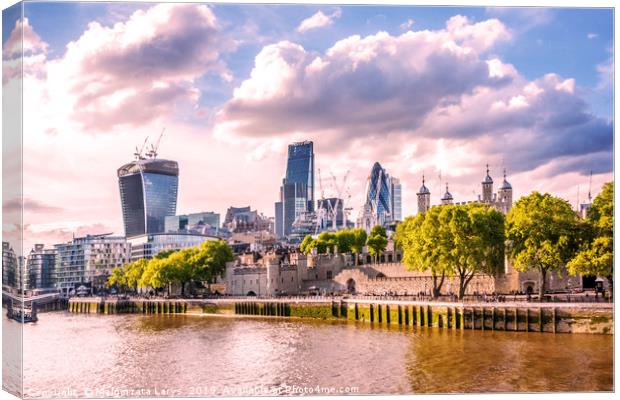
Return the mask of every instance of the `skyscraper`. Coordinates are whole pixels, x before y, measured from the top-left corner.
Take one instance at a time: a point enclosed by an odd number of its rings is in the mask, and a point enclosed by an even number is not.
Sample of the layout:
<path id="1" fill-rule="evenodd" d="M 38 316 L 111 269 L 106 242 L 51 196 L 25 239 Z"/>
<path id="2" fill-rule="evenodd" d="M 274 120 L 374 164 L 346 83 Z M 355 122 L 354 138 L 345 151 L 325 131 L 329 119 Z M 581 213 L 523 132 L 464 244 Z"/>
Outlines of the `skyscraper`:
<path id="1" fill-rule="evenodd" d="M 280 201 L 275 203 L 275 213 L 276 233 L 278 237 L 287 237 L 290 233 L 293 222 L 297 216 L 304 212 L 310 211 L 314 211 L 314 163 L 313 142 L 308 141 L 289 144 L 286 172 L 280 191 Z"/>
<path id="2" fill-rule="evenodd" d="M 366 201 L 362 209 L 358 218 L 358 226 L 367 230 L 375 225 L 382 225 L 402 219 L 402 188 L 399 180 L 395 177 L 391 177 L 383 167 L 376 161 L 367 180 L 366 197 Z"/>
<path id="3" fill-rule="evenodd" d="M 125 232 L 126 238 L 147 233 L 160 233 L 165 231 L 165 216 L 175 216 L 176 211 L 179 171 L 177 162 L 154 158 L 145 159 L 138 155 L 138 159 L 131 162 L 118 169 L 119 186 Z"/>
<path id="4" fill-rule="evenodd" d="M 390 181 L 392 208 L 393 212 L 392 213 L 392 221 L 403 221 L 402 214 L 402 186 L 399 179 L 391 176 Z"/>
<path id="5" fill-rule="evenodd" d="M 305 183 L 307 195 L 308 211 L 314 211 L 314 164 L 313 141 L 304 141 L 289 145 L 288 150 L 288 156 L 285 183 Z"/>

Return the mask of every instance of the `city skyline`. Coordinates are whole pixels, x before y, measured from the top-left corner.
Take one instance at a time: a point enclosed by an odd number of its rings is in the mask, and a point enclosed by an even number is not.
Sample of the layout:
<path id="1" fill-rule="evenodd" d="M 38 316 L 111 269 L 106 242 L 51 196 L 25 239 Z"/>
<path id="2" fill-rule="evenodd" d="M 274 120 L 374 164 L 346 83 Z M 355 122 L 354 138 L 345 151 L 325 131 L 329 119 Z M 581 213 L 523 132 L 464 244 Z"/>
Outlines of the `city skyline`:
<path id="1" fill-rule="evenodd" d="M 342 177 L 350 169 L 352 220 L 364 202 L 364 187 L 369 170 L 376 161 L 401 180 L 403 217 L 416 214 L 416 194 L 424 173 L 432 204 L 439 204 L 447 181 L 455 202 L 475 200 L 488 162 L 494 182 L 500 182 L 504 166 L 515 189 L 514 201 L 533 190 L 554 193 L 576 205 L 579 184 L 581 201 L 586 197 L 591 169 L 593 198 L 604 182 L 612 180 L 612 14 L 609 10 L 531 9 L 380 7 L 280 6 L 278 16 L 255 4 L 245 10 L 234 5 L 64 4 L 31 4 L 25 6 L 24 36 L 25 66 L 24 113 L 32 117 L 24 121 L 25 240 L 49 245 L 68 241 L 72 234 L 124 233 L 116 169 L 130 161 L 132 150 L 148 136 L 152 141 L 165 126 L 159 157 L 180 163 L 177 215 L 211 210 L 223 215 L 229 206 L 249 206 L 270 217 L 285 172 L 287 145 L 302 140 L 314 141 L 315 167 Z M 18 30 L 8 14 L 3 25 L 4 61 L 11 59 Z M 10 69 L 5 69 L 5 91 L 15 90 Z M 16 206 L 7 199 L 4 209 Z M 574 25 L 577 14 L 583 23 Z"/>

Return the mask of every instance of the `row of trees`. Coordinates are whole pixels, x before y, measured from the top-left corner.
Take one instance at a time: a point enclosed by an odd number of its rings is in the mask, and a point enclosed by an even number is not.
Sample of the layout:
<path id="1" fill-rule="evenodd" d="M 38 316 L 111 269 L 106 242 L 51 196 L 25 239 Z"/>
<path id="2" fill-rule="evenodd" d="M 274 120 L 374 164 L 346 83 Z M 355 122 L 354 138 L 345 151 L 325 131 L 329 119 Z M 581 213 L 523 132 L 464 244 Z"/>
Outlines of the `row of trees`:
<path id="1" fill-rule="evenodd" d="M 178 283 L 181 287 L 181 294 L 185 296 L 185 289 L 188 283 L 203 282 L 212 283 L 216 277 L 224 275 L 226 263 L 233 260 L 233 254 L 229 245 L 223 240 L 206 241 L 199 246 L 177 250 L 164 251 L 159 253 L 151 260 L 141 259 L 113 269 L 107 283 L 108 287 L 112 285 L 125 290 L 130 289 L 136 291 L 140 288 L 153 288 L 157 291 Z"/>
<path id="2" fill-rule="evenodd" d="M 363 229 L 345 229 L 334 232 L 323 231 L 314 239 L 311 234 L 306 236 L 300 245 L 300 251 L 305 254 L 309 254 L 314 248 L 320 254 L 324 254 L 331 251 L 345 253 L 353 253 L 355 256 L 355 263 L 358 264 L 358 255 L 363 252 L 364 247 L 368 245 L 368 250 L 375 260 L 384 252 L 388 242 L 387 234 L 385 230 L 382 226 L 374 226 L 369 234 Z"/>
<path id="3" fill-rule="evenodd" d="M 395 239 L 397 246 L 403 249 L 403 261 L 410 269 L 431 272 L 433 279 L 433 297 L 439 296 L 446 276 L 456 276 L 460 279 L 458 297 L 462 298 L 469 283 L 475 274 L 480 273 L 494 274 L 503 265 L 504 253 L 504 214 L 478 202 L 465 205 L 454 205 L 431 208 L 427 211 L 408 218 L 402 223 L 398 225 Z"/>
<path id="4" fill-rule="evenodd" d="M 395 237 L 396 245 L 403 249 L 403 261 L 410 269 L 431 272 L 433 279 L 433 295 L 437 297 L 447 276 L 457 276 L 459 280 L 459 298 L 463 298 L 467 286 L 475 274 L 495 275 L 503 266 L 505 253 L 513 263 L 515 269 L 522 272 L 534 270 L 539 273 L 539 296 L 541 301 L 546 290 L 546 274 L 566 268 L 572 275 L 598 275 L 607 277 L 611 287 L 613 280 L 613 182 L 604 185 L 602 192 L 594 201 L 586 220 L 580 219 L 565 200 L 546 194 L 535 192 L 518 200 L 506 216 L 486 205 L 478 203 L 432 207 L 426 212 L 408 218 L 397 227 Z"/>

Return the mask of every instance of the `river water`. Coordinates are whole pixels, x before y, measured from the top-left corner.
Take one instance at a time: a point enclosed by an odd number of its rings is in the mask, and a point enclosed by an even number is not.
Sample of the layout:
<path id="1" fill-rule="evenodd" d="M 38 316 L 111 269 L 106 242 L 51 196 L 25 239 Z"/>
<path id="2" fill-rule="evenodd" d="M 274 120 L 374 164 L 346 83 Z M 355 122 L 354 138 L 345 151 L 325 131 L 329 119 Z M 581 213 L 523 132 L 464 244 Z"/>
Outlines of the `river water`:
<path id="1" fill-rule="evenodd" d="M 119 315 L 101 316 L 51 312 L 39 314 L 39 322 L 24 325 L 24 394 L 28 397 L 79 397 L 186 396 L 292 394 L 379 394 L 574 391 L 613 391 L 613 335 L 562 334 L 443 330 L 415 327 L 379 327 L 367 323 L 307 321 L 275 319 L 168 315 Z M 5 334 L 18 332 L 19 324 L 4 318 Z M 4 373 L 5 386 L 10 386 L 11 377 Z"/>

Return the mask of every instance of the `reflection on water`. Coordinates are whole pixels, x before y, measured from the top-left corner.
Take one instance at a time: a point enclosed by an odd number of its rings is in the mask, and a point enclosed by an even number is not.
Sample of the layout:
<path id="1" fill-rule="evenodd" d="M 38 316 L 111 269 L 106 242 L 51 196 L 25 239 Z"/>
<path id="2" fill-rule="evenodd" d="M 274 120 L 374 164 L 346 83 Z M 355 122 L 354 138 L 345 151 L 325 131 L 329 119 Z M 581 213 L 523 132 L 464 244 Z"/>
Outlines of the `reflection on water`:
<path id="1" fill-rule="evenodd" d="M 41 313 L 39 323 L 26 325 L 24 331 L 24 366 L 25 394 L 29 397 L 195 396 L 275 393 L 256 391 L 289 390 L 293 387 L 326 390 L 353 390 L 357 393 L 376 394 L 380 393 L 558 391 L 609 391 L 613 389 L 612 336 L 473 331 L 445 331 L 423 328 L 388 328 L 356 323 L 189 316 L 151 316 L 129 315 L 95 316 L 62 313 Z"/>

